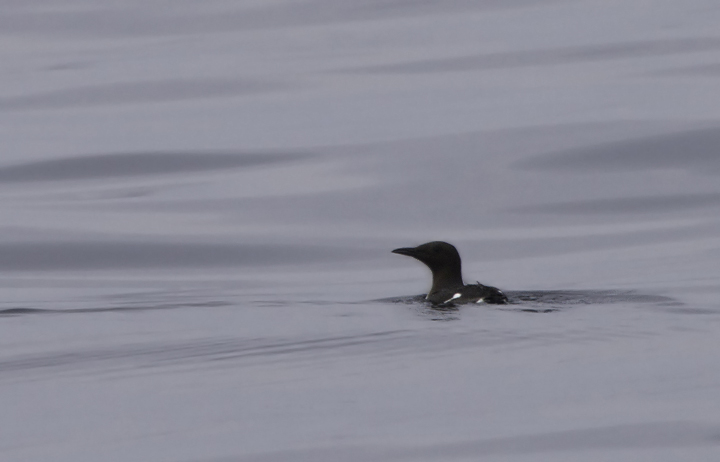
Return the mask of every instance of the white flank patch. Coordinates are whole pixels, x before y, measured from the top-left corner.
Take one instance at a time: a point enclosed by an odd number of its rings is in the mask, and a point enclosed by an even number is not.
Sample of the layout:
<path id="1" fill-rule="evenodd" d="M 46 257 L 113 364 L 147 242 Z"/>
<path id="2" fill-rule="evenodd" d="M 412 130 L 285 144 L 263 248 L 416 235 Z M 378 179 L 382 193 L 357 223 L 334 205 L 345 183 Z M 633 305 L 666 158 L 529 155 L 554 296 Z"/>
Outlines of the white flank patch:
<path id="1" fill-rule="evenodd" d="M 478 300 L 477 299 L 476 304 L 484 303 L 484 299 L 482 298 Z"/>
<path id="2" fill-rule="evenodd" d="M 455 293 L 452 298 L 449 299 L 442 303 L 446 303 L 451 302 L 451 301 L 461 297 L 462 296 L 461 293 Z"/>

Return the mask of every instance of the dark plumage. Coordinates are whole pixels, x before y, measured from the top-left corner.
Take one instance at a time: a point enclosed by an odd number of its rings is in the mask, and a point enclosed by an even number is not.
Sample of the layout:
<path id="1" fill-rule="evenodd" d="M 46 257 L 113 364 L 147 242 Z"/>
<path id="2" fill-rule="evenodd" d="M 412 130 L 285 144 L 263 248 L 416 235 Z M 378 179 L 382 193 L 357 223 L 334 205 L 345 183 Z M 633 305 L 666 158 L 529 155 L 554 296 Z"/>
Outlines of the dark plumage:
<path id="1" fill-rule="evenodd" d="M 432 304 L 446 304 L 481 303 L 502 304 L 507 303 L 508 299 L 503 292 L 496 288 L 480 284 L 464 285 L 461 270 L 461 260 L 456 248 L 451 244 L 440 241 L 433 241 L 416 247 L 404 248 L 398 248 L 391 252 L 412 257 L 428 266 L 432 272 L 433 280 L 432 286 L 426 297 Z"/>

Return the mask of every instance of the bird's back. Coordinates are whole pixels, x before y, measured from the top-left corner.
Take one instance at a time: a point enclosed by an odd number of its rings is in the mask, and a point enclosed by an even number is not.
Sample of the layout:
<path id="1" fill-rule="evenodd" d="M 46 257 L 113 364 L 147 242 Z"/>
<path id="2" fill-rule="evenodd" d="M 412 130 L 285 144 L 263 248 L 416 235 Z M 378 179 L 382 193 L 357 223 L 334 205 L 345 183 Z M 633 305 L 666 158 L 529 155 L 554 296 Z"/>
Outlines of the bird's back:
<path id="1" fill-rule="evenodd" d="M 458 304 L 477 303 L 500 304 L 508 303 L 508 299 L 504 293 L 495 287 L 478 284 L 465 285 L 461 287 L 445 289 L 431 293 L 427 296 L 427 300 L 434 304 Z"/>

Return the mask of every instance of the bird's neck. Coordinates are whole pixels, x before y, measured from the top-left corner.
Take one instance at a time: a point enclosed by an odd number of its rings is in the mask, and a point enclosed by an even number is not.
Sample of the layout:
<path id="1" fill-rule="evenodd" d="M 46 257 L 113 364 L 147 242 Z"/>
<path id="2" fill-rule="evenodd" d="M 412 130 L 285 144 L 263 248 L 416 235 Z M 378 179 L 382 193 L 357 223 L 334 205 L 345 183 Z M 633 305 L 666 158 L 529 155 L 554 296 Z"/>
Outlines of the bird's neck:
<path id="1" fill-rule="evenodd" d="M 462 287 L 463 285 L 463 281 L 460 268 L 453 267 L 433 271 L 433 282 L 430 293 L 434 293 L 438 291 Z"/>

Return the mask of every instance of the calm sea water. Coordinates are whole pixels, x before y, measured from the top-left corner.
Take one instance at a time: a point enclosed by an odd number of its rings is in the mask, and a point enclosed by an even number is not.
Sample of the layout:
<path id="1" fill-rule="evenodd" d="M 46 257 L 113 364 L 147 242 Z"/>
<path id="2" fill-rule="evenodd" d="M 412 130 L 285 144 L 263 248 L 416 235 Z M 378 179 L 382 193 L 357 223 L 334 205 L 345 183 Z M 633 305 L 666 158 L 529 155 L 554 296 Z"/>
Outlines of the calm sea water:
<path id="1" fill-rule="evenodd" d="M 441 3 L 389 1 L 108 2 L 65 0 L 49 2 L 0 2 L 0 140 L 0 459 L 10 461 L 520 461 L 717 460 L 720 455 L 720 102 L 720 10 L 714 1 L 454 1 Z M 466 281 L 496 285 L 510 294 L 512 305 L 436 310 L 412 299 L 429 288 L 429 272 L 418 262 L 389 253 L 392 248 L 445 239 L 460 248 Z"/>

